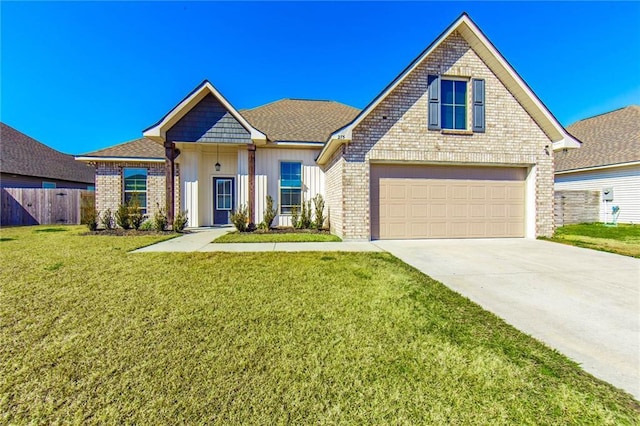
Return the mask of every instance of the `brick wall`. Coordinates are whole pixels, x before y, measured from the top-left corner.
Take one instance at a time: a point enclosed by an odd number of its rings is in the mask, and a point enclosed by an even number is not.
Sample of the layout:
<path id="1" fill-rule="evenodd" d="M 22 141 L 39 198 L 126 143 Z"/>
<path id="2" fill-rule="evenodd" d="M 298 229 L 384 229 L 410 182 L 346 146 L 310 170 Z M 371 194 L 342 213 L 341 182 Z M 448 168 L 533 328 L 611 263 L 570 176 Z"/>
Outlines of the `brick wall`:
<path id="1" fill-rule="evenodd" d="M 558 227 L 570 224 L 587 223 L 599 222 L 600 196 L 600 191 L 559 190 L 554 192 L 554 210 L 555 226 Z"/>
<path id="2" fill-rule="evenodd" d="M 340 237 L 344 235 L 343 228 L 343 184 L 343 165 L 342 150 L 338 149 L 331 158 L 325 168 L 325 204 L 329 218 L 330 232 Z"/>
<path id="3" fill-rule="evenodd" d="M 344 147 L 343 162 L 334 161 L 332 166 L 327 168 L 327 176 L 332 175 L 334 167 L 342 167 L 343 203 L 342 228 L 346 239 L 370 239 L 370 181 L 369 176 L 370 162 L 404 161 L 413 163 L 504 164 L 536 166 L 536 236 L 553 234 L 553 153 L 550 147 L 551 141 L 511 94 L 458 33 L 453 33 L 370 113 L 353 131 L 352 142 Z M 462 134 L 447 134 L 427 129 L 427 81 L 430 74 L 485 79 L 486 133 Z M 469 84 L 467 105 L 471 104 L 471 92 Z M 469 130 L 472 117 L 469 109 L 467 116 Z"/>
<path id="4" fill-rule="evenodd" d="M 97 212 L 102 212 L 107 209 L 111 209 L 114 213 L 123 201 L 123 168 L 143 168 L 147 169 L 147 216 L 152 217 L 159 207 L 165 208 L 166 202 L 165 179 L 165 163 L 127 162 L 103 162 L 96 164 L 96 177 L 95 181 L 96 205 Z M 180 186 L 179 165 L 176 164 L 175 198 L 176 212 L 180 210 Z"/>

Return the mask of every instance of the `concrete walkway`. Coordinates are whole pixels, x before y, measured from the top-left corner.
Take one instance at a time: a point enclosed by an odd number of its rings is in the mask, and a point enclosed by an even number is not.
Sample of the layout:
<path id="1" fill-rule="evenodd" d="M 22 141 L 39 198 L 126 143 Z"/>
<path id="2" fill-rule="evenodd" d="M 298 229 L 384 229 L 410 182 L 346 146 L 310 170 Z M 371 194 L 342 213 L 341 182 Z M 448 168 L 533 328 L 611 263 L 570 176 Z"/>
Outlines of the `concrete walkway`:
<path id="1" fill-rule="evenodd" d="M 133 251 L 133 253 L 148 252 L 264 252 L 276 251 L 285 252 L 318 251 L 361 252 L 380 252 L 384 250 L 369 242 L 311 242 L 289 243 L 211 243 L 218 237 L 234 230 L 233 226 L 227 227 L 205 228 L 190 229 L 190 233 Z"/>
<path id="2" fill-rule="evenodd" d="M 589 373 L 627 391 L 640 401 L 640 260 L 628 257 L 544 241 L 523 239 L 377 241 L 375 244 L 497 315 L 520 330 L 544 342 L 580 364 Z"/>

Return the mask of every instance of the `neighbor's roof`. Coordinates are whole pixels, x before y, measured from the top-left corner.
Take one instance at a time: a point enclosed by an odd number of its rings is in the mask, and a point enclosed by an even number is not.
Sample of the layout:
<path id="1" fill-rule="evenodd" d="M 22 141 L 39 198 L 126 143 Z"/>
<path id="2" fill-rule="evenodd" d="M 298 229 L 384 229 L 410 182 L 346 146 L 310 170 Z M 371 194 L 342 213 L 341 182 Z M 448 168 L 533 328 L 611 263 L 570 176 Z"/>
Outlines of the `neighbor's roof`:
<path id="1" fill-rule="evenodd" d="M 62 180 L 75 182 L 94 183 L 94 169 L 88 165 L 76 162 L 73 156 L 64 154 L 45 145 L 4 123 L 0 123 L 0 171 L 3 173 Z"/>
<path id="2" fill-rule="evenodd" d="M 350 106 L 334 101 L 291 99 L 283 99 L 261 106 L 240 112 L 253 126 L 265 133 L 270 141 L 282 142 L 287 141 L 324 143 L 332 132 L 344 126 L 355 118 L 360 111 Z"/>
<path id="3" fill-rule="evenodd" d="M 581 149 L 557 152 L 555 156 L 555 171 L 557 172 L 603 166 L 621 164 L 640 161 L 640 106 L 633 105 L 579 121 L 566 128 L 568 132 L 583 142 Z"/>
<path id="4" fill-rule="evenodd" d="M 147 160 L 152 159 L 158 159 L 163 160 L 165 156 L 165 151 L 163 145 L 148 138 L 142 137 L 137 139 L 79 156 L 75 158 L 82 160 L 90 160 L 96 158 L 121 158 Z"/>

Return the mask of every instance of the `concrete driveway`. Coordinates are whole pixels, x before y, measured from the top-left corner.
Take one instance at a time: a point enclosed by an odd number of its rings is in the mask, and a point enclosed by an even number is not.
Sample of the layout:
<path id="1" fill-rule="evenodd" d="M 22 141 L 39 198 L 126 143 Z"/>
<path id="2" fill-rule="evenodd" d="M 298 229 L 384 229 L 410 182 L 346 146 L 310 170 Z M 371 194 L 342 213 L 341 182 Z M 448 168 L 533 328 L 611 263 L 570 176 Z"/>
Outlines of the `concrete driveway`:
<path id="1" fill-rule="evenodd" d="M 439 240 L 377 241 L 375 244 L 494 313 L 520 330 L 544 342 L 580 364 L 589 373 L 627 391 L 640 401 L 640 260 L 628 257 L 544 241 L 523 239 L 479 239 L 475 240 Z"/>

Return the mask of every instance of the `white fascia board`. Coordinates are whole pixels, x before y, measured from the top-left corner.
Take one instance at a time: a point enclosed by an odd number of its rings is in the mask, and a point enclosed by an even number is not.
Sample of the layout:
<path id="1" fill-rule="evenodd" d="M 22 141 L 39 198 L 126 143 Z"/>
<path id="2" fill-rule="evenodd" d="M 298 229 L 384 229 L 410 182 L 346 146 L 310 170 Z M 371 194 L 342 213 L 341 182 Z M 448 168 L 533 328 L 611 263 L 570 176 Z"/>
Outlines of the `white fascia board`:
<path id="1" fill-rule="evenodd" d="M 306 142 L 286 141 L 278 141 L 269 143 L 269 146 L 286 147 L 293 147 L 314 148 L 322 148 L 325 144 L 322 142 Z"/>
<path id="2" fill-rule="evenodd" d="M 633 162 L 621 163 L 609 165 L 596 166 L 569 170 L 557 172 L 553 173 L 556 175 L 576 173 L 595 170 L 607 169 L 625 167 L 629 166 L 640 165 L 640 161 L 635 161 Z"/>
<path id="3" fill-rule="evenodd" d="M 161 122 L 143 132 L 143 136 L 147 137 L 153 140 L 162 141 L 166 140 L 166 130 L 174 124 L 190 111 L 194 106 L 208 94 L 212 94 L 246 130 L 250 132 L 250 137 L 254 142 L 265 143 L 267 139 L 266 135 L 253 127 L 226 99 L 208 80 L 200 88 L 195 91 L 176 106 L 163 118 Z"/>
<path id="4" fill-rule="evenodd" d="M 153 158 L 147 158 L 125 157 L 115 157 L 81 156 L 77 156 L 73 158 L 78 161 L 95 162 L 146 162 L 161 163 L 165 162 L 165 159 Z"/>
<path id="5" fill-rule="evenodd" d="M 556 151 L 564 149 L 576 149 L 581 147 L 581 143 L 577 140 L 568 134 L 567 133 L 565 138 L 559 141 L 553 143 L 552 148 L 553 146 L 553 151 Z"/>

